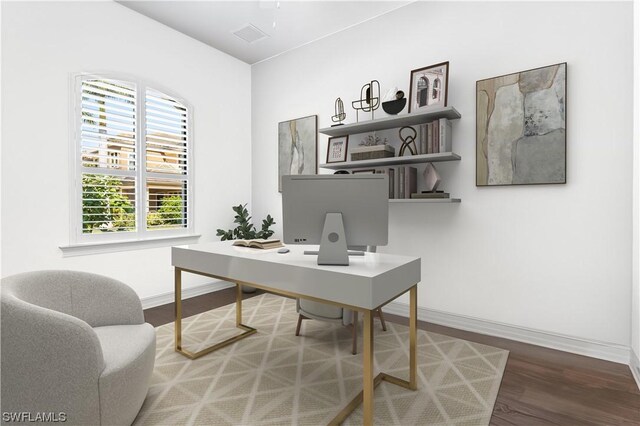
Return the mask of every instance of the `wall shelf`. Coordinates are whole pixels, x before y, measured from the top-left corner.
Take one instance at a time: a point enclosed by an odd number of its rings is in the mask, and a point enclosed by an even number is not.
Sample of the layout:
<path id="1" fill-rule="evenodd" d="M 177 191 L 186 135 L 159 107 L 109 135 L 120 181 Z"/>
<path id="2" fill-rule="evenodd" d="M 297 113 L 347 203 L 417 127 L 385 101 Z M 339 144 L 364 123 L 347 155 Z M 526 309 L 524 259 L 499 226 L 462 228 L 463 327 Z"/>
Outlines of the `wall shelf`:
<path id="1" fill-rule="evenodd" d="M 432 162 L 455 161 L 461 160 L 460 156 L 451 152 L 444 152 L 446 153 L 426 154 L 397 157 L 391 157 L 366 160 L 350 161 L 338 163 L 320 164 L 319 167 L 327 169 L 337 170 L 346 169 L 353 169 L 390 166 L 412 164 L 418 164 Z"/>
<path id="2" fill-rule="evenodd" d="M 426 123 L 441 118 L 446 118 L 451 120 L 461 118 L 460 113 L 452 106 L 434 109 L 427 112 L 420 112 L 387 117 L 371 120 L 320 129 L 320 133 L 331 136 L 340 136 L 356 134 L 401 127 Z"/>

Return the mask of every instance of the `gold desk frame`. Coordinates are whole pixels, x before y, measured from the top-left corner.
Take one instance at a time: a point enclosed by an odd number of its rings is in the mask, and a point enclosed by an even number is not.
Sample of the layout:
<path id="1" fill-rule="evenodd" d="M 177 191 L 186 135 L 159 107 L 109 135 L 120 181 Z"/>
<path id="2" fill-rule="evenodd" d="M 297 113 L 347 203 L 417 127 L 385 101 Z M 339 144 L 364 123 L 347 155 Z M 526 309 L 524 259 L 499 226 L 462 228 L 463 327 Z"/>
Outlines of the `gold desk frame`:
<path id="1" fill-rule="evenodd" d="M 417 390 L 417 283 L 408 290 L 410 295 L 409 330 L 410 339 L 409 346 L 409 377 L 408 381 L 380 372 L 374 379 L 374 353 L 373 320 L 375 311 L 397 297 L 406 292 L 396 295 L 390 300 L 371 310 L 286 291 L 275 289 L 260 284 L 237 281 L 231 278 L 218 276 L 187 269 L 175 267 L 175 351 L 193 360 L 240 340 L 258 331 L 254 328 L 242 324 L 242 286 L 247 285 L 286 297 L 307 299 L 357 311 L 363 314 L 363 390 L 355 397 L 330 421 L 329 425 L 340 425 L 362 402 L 363 406 L 363 425 L 373 425 L 374 403 L 374 390 L 383 380 L 411 390 Z M 186 272 L 236 283 L 236 326 L 245 332 L 194 353 L 182 348 L 182 302 L 181 298 L 182 272 Z"/>

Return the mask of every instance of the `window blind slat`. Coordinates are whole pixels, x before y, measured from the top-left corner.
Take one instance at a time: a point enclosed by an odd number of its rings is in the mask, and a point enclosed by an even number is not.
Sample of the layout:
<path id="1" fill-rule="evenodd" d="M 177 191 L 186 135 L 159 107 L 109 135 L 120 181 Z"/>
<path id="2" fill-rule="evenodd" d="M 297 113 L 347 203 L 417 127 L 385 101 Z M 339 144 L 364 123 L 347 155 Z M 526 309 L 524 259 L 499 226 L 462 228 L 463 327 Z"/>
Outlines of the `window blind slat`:
<path id="1" fill-rule="evenodd" d="M 176 144 L 182 144 L 186 145 L 186 137 L 181 135 L 174 138 L 159 136 L 156 134 L 150 134 L 146 135 L 147 144 L 167 145 L 167 143 Z"/>
<path id="2" fill-rule="evenodd" d="M 176 100 L 157 91 L 147 90 L 145 102 L 146 111 L 145 124 L 145 136 L 147 157 L 146 168 L 148 172 L 186 175 L 188 169 L 187 142 L 187 118 L 186 107 Z M 167 120 L 169 111 L 171 120 Z"/>
<path id="3" fill-rule="evenodd" d="M 113 113 L 112 109 L 109 110 L 109 112 L 89 109 L 83 106 L 82 110 L 82 114 L 83 118 L 86 117 L 94 118 L 107 119 L 117 122 L 125 124 L 135 125 L 135 115 L 126 115 Z"/>
<path id="4" fill-rule="evenodd" d="M 93 110 L 99 110 L 103 108 L 108 107 L 110 111 L 116 112 L 120 112 L 127 115 L 135 113 L 135 106 L 131 104 L 114 101 L 97 96 L 94 96 L 87 93 L 82 94 L 82 105 L 86 108 Z"/>

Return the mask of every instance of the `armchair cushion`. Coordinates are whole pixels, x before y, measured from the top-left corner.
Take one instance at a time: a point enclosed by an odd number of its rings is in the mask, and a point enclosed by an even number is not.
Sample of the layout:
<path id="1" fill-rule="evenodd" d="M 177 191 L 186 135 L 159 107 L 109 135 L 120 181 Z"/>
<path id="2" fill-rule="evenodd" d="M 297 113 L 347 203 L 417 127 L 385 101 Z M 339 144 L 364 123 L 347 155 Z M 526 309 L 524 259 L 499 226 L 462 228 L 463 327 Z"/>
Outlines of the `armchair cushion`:
<path id="1" fill-rule="evenodd" d="M 94 329 L 102 347 L 106 366 L 99 379 L 99 389 L 101 413 L 101 424 L 105 425 L 128 424 L 135 418 L 146 396 L 148 385 L 148 378 L 151 376 L 154 364 L 156 342 L 154 329 L 150 324 L 95 327 Z"/>

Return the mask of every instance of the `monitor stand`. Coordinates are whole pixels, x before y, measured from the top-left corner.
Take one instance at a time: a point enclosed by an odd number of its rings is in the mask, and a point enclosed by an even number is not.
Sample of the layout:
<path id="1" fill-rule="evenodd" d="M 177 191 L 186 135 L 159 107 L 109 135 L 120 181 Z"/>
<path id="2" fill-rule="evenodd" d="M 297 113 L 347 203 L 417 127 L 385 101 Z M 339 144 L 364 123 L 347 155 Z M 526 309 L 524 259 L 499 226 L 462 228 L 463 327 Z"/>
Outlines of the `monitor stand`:
<path id="1" fill-rule="evenodd" d="M 343 220 L 341 213 L 327 213 L 325 219 L 319 251 L 304 251 L 305 255 L 318 255 L 317 265 L 341 265 L 345 266 L 349 265 L 349 256 L 363 256 L 365 252 L 357 251 L 348 252 Z"/>

